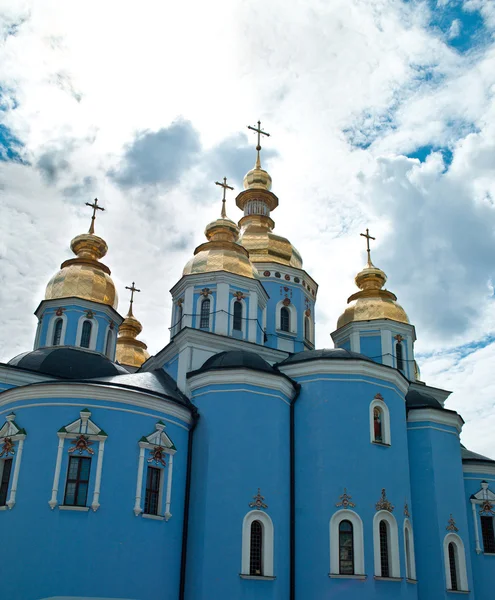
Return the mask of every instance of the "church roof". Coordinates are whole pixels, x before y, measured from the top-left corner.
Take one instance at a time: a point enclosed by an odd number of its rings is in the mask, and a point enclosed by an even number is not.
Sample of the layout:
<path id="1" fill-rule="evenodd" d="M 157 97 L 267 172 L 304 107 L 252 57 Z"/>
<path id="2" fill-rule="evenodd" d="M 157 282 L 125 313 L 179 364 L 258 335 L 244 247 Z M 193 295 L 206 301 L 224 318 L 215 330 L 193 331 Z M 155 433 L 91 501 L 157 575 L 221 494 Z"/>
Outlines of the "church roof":
<path id="1" fill-rule="evenodd" d="M 200 369 L 188 374 L 188 377 L 205 371 L 229 368 L 245 368 L 253 370 L 266 372 L 279 375 L 282 375 L 259 355 L 253 352 L 242 350 L 236 350 L 234 351 L 225 351 L 217 354 L 207 359 Z"/>
<path id="2" fill-rule="evenodd" d="M 441 403 L 432 396 L 428 394 L 420 392 L 416 390 L 409 390 L 406 396 L 406 406 L 408 410 L 412 409 L 427 408 L 431 408 L 439 410 L 445 410 Z"/>
<path id="3" fill-rule="evenodd" d="M 461 457 L 463 462 L 481 462 L 494 464 L 495 460 L 489 458 L 469 450 L 461 444 Z"/>
<path id="4" fill-rule="evenodd" d="M 308 350 L 297 353 L 290 356 L 278 364 L 283 365 L 293 364 L 312 360 L 325 359 L 330 359 L 347 360 L 354 359 L 365 360 L 369 362 L 375 362 L 368 357 L 362 354 L 354 352 L 341 348 L 336 348 L 332 349 L 324 349 Z"/>
<path id="5" fill-rule="evenodd" d="M 85 349 L 61 346 L 39 348 L 33 351 L 23 353 L 11 359 L 8 364 L 12 366 L 53 376 L 68 379 L 83 379 L 99 377 L 105 377 L 122 374 L 129 374 L 125 368 L 113 362 L 101 353 Z"/>

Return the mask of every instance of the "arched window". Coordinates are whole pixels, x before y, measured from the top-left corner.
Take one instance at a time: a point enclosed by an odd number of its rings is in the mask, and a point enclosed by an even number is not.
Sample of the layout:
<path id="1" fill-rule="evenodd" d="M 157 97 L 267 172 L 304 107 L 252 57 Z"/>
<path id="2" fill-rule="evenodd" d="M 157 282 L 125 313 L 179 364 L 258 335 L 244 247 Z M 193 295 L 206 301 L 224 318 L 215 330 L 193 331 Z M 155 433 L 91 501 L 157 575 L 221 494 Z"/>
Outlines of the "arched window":
<path id="1" fill-rule="evenodd" d="M 111 330 L 108 330 L 106 342 L 105 351 L 105 355 L 110 358 L 112 354 L 113 344 L 113 335 Z"/>
<path id="2" fill-rule="evenodd" d="M 280 315 L 280 327 L 281 331 L 284 331 L 289 332 L 290 330 L 290 312 L 288 308 L 284 306 L 281 308 Z"/>
<path id="3" fill-rule="evenodd" d="M 468 584 L 464 546 L 460 537 L 454 533 L 448 533 L 444 539 L 444 550 L 445 572 L 445 577 L 447 590 L 460 591 L 468 591 Z"/>
<path id="4" fill-rule="evenodd" d="M 373 410 L 373 419 L 374 441 L 383 442 L 383 432 L 382 428 L 383 424 L 383 412 L 380 408 L 376 406 Z"/>
<path id="5" fill-rule="evenodd" d="M 241 301 L 238 300 L 234 302 L 233 313 L 233 329 L 238 331 L 242 331 L 243 306 Z"/>
<path id="6" fill-rule="evenodd" d="M 256 520 L 251 523 L 250 555 L 250 575 L 263 575 L 262 562 L 262 557 L 263 549 L 262 545 L 263 541 L 262 528 L 260 521 Z"/>
<path id="7" fill-rule="evenodd" d="M 381 520 L 379 525 L 380 547 L 380 554 L 381 576 L 384 577 L 390 577 L 389 535 L 388 530 L 387 523 L 383 520 Z"/>
<path id="8" fill-rule="evenodd" d="M 458 574 L 458 570 L 457 565 L 458 561 L 456 547 L 454 543 L 450 542 L 448 545 L 449 570 L 450 572 L 450 582 L 451 584 L 450 589 L 456 591 L 459 589 Z"/>
<path id="9" fill-rule="evenodd" d="M 404 522 L 404 539 L 405 557 L 406 579 L 412 580 L 416 580 L 415 556 L 414 553 L 414 541 L 412 529 L 410 521 L 407 518 Z"/>
<path id="10" fill-rule="evenodd" d="M 177 331 L 180 331 L 182 327 L 183 312 L 183 308 L 182 304 L 179 304 L 177 308 L 177 324 L 176 322 Z"/>
<path id="11" fill-rule="evenodd" d="M 493 520 L 494 518 L 491 516 L 481 516 L 481 526 L 484 551 L 484 553 L 495 554 L 495 536 Z"/>
<path id="12" fill-rule="evenodd" d="M 354 555 L 353 532 L 353 527 L 351 522 L 347 520 L 340 521 L 339 530 L 339 574 L 349 575 L 350 574 L 354 574 Z"/>
<path id="13" fill-rule="evenodd" d="M 210 315 L 210 301 L 208 298 L 203 301 L 201 305 L 200 322 L 200 329 L 209 329 Z"/>
<path id="14" fill-rule="evenodd" d="M 370 405 L 370 441 L 374 443 L 387 445 L 391 445 L 391 438 L 390 415 L 388 407 L 380 393 L 377 393 Z"/>
<path id="15" fill-rule="evenodd" d="M 311 341 L 311 326 L 310 322 L 309 317 L 306 316 L 304 320 L 304 336 L 305 340 L 310 341 Z"/>
<path id="16" fill-rule="evenodd" d="M 404 367 L 403 350 L 402 344 L 399 340 L 396 344 L 396 351 L 397 369 L 401 371 L 404 371 Z"/>
<path id="17" fill-rule="evenodd" d="M 89 348 L 90 346 L 91 335 L 92 329 L 92 324 L 90 321 L 86 320 L 83 324 L 82 329 L 80 346 L 84 348 Z"/>
<path id="18" fill-rule="evenodd" d="M 62 318 L 58 318 L 55 322 L 54 326 L 53 333 L 52 345 L 55 346 L 60 345 L 62 332 L 63 324 L 63 320 Z"/>

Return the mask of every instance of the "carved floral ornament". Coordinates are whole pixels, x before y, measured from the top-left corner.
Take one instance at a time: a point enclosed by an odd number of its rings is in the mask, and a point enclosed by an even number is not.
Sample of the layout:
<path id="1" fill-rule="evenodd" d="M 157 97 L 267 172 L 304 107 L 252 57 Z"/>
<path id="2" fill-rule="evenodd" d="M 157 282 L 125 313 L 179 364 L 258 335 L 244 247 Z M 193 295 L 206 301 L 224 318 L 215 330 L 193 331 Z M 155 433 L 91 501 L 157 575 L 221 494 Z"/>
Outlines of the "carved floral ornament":
<path id="1" fill-rule="evenodd" d="M 10 437 L 5 437 L 3 443 L 1 447 L 0 458 L 4 457 L 8 457 L 10 455 L 14 455 L 15 453 L 15 445 L 13 441 Z"/>
<path id="2" fill-rule="evenodd" d="M 344 509 L 353 508 L 357 505 L 351 501 L 352 497 L 352 496 L 348 495 L 347 492 L 346 488 L 344 488 L 344 493 L 338 498 L 340 498 L 340 502 L 336 503 L 335 507 L 343 507 Z"/>
<path id="3" fill-rule="evenodd" d="M 205 287 L 200 292 L 201 295 L 206 298 L 213 293 L 210 288 L 206 287 Z"/>
<path id="4" fill-rule="evenodd" d="M 253 502 L 249 502 L 249 507 L 259 509 L 264 509 L 268 508 L 268 505 L 264 503 L 264 496 L 261 495 L 260 488 L 258 488 L 258 490 L 257 495 L 253 496 Z"/>
<path id="5" fill-rule="evenodd" d="M 62 315 L 65 310 L 65 308 L 61 307 L 57 308 L 57 309 L 55 313 L 57 317 L 63 316 Z"/>
<path id="6" fill-rule="evenodd" d="M 92 310 L 87 310 L 86 312 L 86 316 L 88 319 L 92 319 L 94 318 L 94 314 Z"/>
<path id="7" fill-rule="evenodd" d="M 460 530 L 456 527 L 456 523 L 452 515 L 451 513 L 448 522 L 448 526 L 447 524 L 446 530 L 454 532 L 458 532 Z"/>
<path id="8" fill-rule="evenodd" d="M 394 336 L 394 340 L 395 338 L 397 342 L 402 342 L 404 340 L 403 336 L 400 335 L 400 334 L 396 334 L 398 335 Z"/>
<path id="9" fill-rule="evenodd" d="M 386 491 L 384 487 L 381 492 L 381 497 L 379 501 L 377 502 L 375 506 L 377 511 L 384 510 L 388 511 L 389 512 L 393 512 L 394 508 L 395 508 L 386 497 Z"/>
<path id="10" fill-rule="evenodd" d="M 92 455 L 94 454 L 94 450 L 90 447 L 95 443 L 91 441 L 90 442 L 89 437 L 81 434 L 75 440 L 74 446 L 70 447 L 68 450 L 69 453 L 77 453 L 81 455 L 86 452 Z"/>
<path id="11" fill-rule="evenodd" d="M 491 501 L 487 500 L 485 500 L 481 505 L 479 512 L 480 515 L 493 516 L 495 515 L 495 511 L 493 510 L 494 506 Z"/>
<path id="12" fill-rule="evenodd" d="M 282 302 L 283 305 L 287 307 L 288 306 L 291 304 L 291 300 L 290 299 L 286 297 Z"/>
<path id="13" fill-rule="evenodd" d="M 379 393 L 377 393 L 376 395 L 375 393 L 374 399 L 380 400 L 382 401 L 384 400 L 383 396 Z"/>
<path id="14" fill-rule="evenodd" d="M 150 456 L 147 460 L 148 463 L 152 463 L 154 462 L 157 466 L 160 465 L 164 467 L 167 465 L 164 458 L 165 450 L 162 446 L 155 446 L 150 452 Z"/>
<path id="15" fill-rule="evenodd" d="M 408 504 L 406 500 L 404 507 L 404 516 L 409 519 L 410 515 Z"/>
<path id="16" fill-rule="evenodd" d="M 235 291 L 237 292 L 233 292 L 233 296 L 236 297 L 237 301 L 239 301 L 246 298 L 246 296 L 243 292 L 239 291 Z"/>

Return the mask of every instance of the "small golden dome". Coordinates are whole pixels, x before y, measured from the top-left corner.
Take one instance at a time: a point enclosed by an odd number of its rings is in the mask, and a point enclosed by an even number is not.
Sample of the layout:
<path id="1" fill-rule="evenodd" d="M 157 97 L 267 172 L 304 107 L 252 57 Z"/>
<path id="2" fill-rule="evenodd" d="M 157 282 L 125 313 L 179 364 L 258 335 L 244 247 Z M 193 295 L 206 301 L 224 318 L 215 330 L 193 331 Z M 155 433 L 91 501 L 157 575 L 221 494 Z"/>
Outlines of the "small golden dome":
<path id="1" fill-rule="evenodd" d="M 138 368 L 150 357 L 145 343 L 136 339 L 139 334 L 142 330 L 142 324 L 134 317 L 132 309 L 133 301 L 133 295 L 134 291 L 141 291 L 134 288 L 134 282 L 131 288 L 126 288 L 133 290 L 132 293 L 129 311 L 121 325 L 120 324 L 116 348 L 116 361 L 123 365 Z"/>
<path id="2" fill-rule="evenodd" d="M 392 292 L 382 289 L 387 279 L 386 274 L 380 269 L 374 266 L 370 259 L 365 268 L 357 274 L 355 280 L 356 284 L 361 290 L 348 298 L 349 305 L 344 312 L 338 319 L 337 327 L 338 329 L 351 322 L 358 321 L 364 321 L 382 319 L 389 319 L 404 323 L 409 323 L 408 316 L 402 307 L 396 302 L 397 298 Z"/>
<path id="3" fill-rule="evenodd" d="M 46 300 L 62 298 L 76 297 L 112 306 L 116 310 L 118 303 L 118 296 L 113 282 L 111 278 L 111 272 L 108 267 L 99 261 L 106 253 L 108 248 L 105 241 L 92 233 L 76 236 L 71 242 L 71 249 L 78 258 L 70 259 L 62 263 L 60 271 L 54 275 L 47 285 L 45 296 Z"/>
<path id="4" fill-rule="evenodd" d="M 245 176 L 243 181 L 244 189 L 258 189 L 271 190 L 272 183 L 272 179 L 268 172 L 261 168 L 261 166 L 257 163 L 255 167 L 249 171 Z"/>

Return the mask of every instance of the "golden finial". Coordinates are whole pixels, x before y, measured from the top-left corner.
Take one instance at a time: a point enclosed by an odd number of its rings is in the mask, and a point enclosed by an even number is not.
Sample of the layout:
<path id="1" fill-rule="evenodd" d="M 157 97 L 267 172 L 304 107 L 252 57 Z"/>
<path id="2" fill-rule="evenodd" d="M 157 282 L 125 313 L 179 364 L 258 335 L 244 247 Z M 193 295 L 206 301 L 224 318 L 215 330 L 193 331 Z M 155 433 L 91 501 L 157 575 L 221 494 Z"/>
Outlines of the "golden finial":
<path id="1" fill-rule="evenodd" d="M 261 135 L 264 135 L 268 137 L 271 135 L 261 129 L 261 123 L 262 122 L 258 121 L 258 127 L 247 126 L 249 130 L 255 131 L 258 135 L 256 150 L 257 150 L 257 156 L 255 168 L 260 169 L 261 167 L 260 157 L 261 143 Z"/>
<path id="2" fill-rule="evenodd" d="M 141 290 L 136 288 L 135 287 L 135 281 L 134 283 L 133 281 L 131 286 L 126 286 L 125 289 L 127 289 L 131 291 L 130 305 L 128 313 L 127 317 L 128 316 L 133 316 L 132 308 L 134 296 L 135 291 L 136 292 L 141 292 Z"/>
<path id="3" fill-rule="evenodd" d="M 359 235 L 366 238 L 367 244 L 367 257 L 368 255 L 367 266 L 372 268 L 373 264 L 371 261 L 370 254 L 370 240 L 376 240 L 376 238 L 371 236 L 369 233 L 369 229 L 367 227 L 366 232 L 366 234 L 362 233 Z"/>
<path id="4" fill-rule="evenodd" d="M 99 210 L 103 211 L 106 209 L 102 208 L 104 207 L 98 206 L 98 200 L 96 197 L 93 203 L 86 202 L 85 204 L 93 209 L 93 215 L 92 215 L 90 228 L 88 233 L 90 234 L 94 234 L 94 224 L 96 216 L 96 211 Z"/>
<path id="5" fill-rule="evenodd" d="M 222 187 L 223 189 L 222 209 L 221 214 L 221 218 L 225 219 L 227 215 L 226 214 L 226 190 L 228 189 L 232 190 L 235 189 L 231 186 L 227 185 L 227 179 L 225 176 L 223 179 L 223 183 L 218 182 L 215 182 L 215 184 Z"/>

